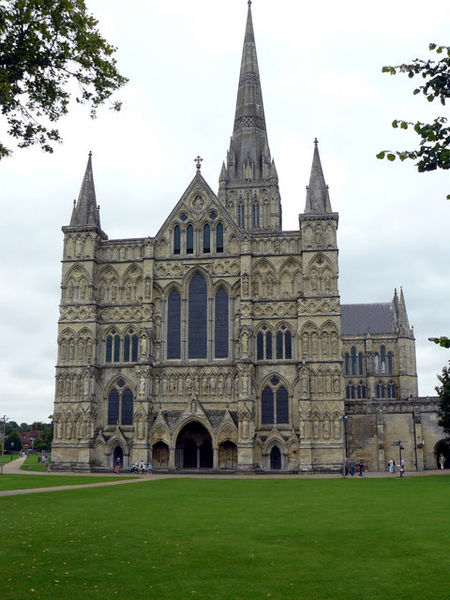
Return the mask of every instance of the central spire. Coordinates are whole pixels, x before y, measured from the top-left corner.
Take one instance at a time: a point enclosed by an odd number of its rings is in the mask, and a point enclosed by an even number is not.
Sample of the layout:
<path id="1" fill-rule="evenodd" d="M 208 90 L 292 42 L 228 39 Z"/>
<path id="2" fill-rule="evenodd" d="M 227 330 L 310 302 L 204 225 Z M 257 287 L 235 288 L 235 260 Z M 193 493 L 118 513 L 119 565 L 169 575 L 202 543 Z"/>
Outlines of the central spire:
<path id="1" fill-rule="evenodd" d="M 242 56 L 232 141 L 230 151 L 234 150 L 237 170 L 244 169 L 244 164 L 250 161 L 254 170 L 254 177 L 262 176 L 262 156 L 269 153 L 262 94 L 251 9 L 251 2 L 249 2 L 245 36 Z M 242 173 L 242 179 L 247 179 L 246 173 Z"/>
<path id="2" fill-rule="evenodd" d="M 278 178 L 274 162 L 271 158 L 267 136 L 262 93 L 251 10 L 251 1 L 249 1 L 237 96 L 233 130 L 226 162 L 222 167 L 219 182 L 219 197 L 229 208 L 233 207 L 234 214 L 239 227 L 243 229 L 281 229 L 281 209 L 278 186 Z"/>

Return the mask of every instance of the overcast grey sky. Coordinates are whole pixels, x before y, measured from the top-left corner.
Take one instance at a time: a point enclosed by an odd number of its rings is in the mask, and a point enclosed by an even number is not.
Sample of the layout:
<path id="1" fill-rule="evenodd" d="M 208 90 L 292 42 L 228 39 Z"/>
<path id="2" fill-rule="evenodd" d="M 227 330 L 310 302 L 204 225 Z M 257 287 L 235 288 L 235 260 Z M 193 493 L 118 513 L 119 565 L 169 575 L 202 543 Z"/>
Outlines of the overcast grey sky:
<path id="1" fill-rule="evenodd" d="M 154 236 L 194 175 L 196 154 L 203 156 L 202 174 L 216 191 L 221 164 L 225 157 L 232 129 L 247 6 L 246 0 L 173 0 L 165 3 L 158 0 L 88 0 L 87 4 L 100 23 L 101 33 L 118 48 L 117 57 L 121 70 L 131 81 L 119 95 L 124 104 L 121 114 L 102 109 L 97 120 L 90 121 L 87 110 L 76 106 L 60 124 L 65 143 L 48 156 L 35 149 L 17 150 L 11 158 L 0 162 L 1 182 L 1 362 L 2 389 L 0 414 L 17 421 L 46 420 L 52 411 L 62 248 L 61 225 L 68 225 L 73 201 L 78 195 L 89 150 L 93 152 L 94 175 L 103 228 L 110 238 Z M 298 229 L 298 214 L 303 210 L 313 151 L 313 139 L 317 137 L 333 210 L 339 212 L 340 290 L 342 303 L 391 301 L 395 287 L 403 286 L 411 325 L 415 326 L 420 395 L 433 395 L 437 375 L 450 357 L 449 352 L 428 342 L 427 337 L 449 333 L 449 210 L 450 179 L 447 173 L 418 174 L 413 165 L 382 162 L 374 157 L 380 149 L 414 147 L 416 135 L 390 128 L 393 118 L 428 119 L 444 113 L 443 107 L 413 96 L 414 80 L 381 74 L 381 66 L 429 56 L 428 42 L 449 44 L 450 13 L 448 0 L 431 0 L 425 5 L 417 0 L 345 1 L 254 0 L 253 15 L 270 148 L 277 165 L 282 196 L 283 229 Z"/>

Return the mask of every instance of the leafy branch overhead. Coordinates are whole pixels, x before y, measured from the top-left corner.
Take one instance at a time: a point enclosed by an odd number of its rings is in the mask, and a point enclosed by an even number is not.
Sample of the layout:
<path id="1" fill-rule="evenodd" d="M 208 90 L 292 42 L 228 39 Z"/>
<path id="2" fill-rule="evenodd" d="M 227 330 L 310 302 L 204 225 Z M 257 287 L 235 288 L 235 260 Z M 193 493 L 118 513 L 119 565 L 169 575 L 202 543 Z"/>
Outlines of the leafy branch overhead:
<path id="1" fill-rule="evenodd" d="M 412 122 L 397 119 L 392 122 L 393 128 L 407 129 L 412 128 L 420 137 L 418 150 L 390 151 L 384 150 L 377 154 L 377 158 L 393 161 L 398 157 L 402 161 L 408 159 L 417 160 L 416 165 L 419 172 L 450 168 L 450 128 L 446 125 L 447 117 L 436 117 L 432 123 Z M 416 59 L 410 64 L 404 64 L 396 66 L 384 66 L 381 71 L 395 75 L 399 73 L 406 73 L 410 79 L 420 75 L 425 82 L 413 90 L 414 95 L 423 94 L 430 103 L 437 99 L 444 107 L 450 95 L 450 46 L 437 46 L 433 43 L 429 45 L 429 49 L 442 56 L 441 60 L 428 60 Z"/>
<path id="2" fill-rule="evenodd" d="M 45 152 L 53 152 L 52 143 L 61 141 L 60 132 L 52 125 L 68 112 L 70 100 L 74 98 L 77 103 L 87 103 L 90 108 L 90 115 L 94 119 L 98 107 L 109 100 L 113 110 L 120 110 L 120 103 L 110 101 L 112 94 L 126 83 L 127 79 L 119 73 L 113 56 L 116 50 L 102 37 L 97 28 L 98 21 L 88 13 L 84 0 L 0 0 L 0 110 L 8 125 L 7 133 L 16 140 L 20 148 L 38 144 Z M 0 159 L 11 154 L 11 150 L 0 140 Z M 78 84 L 78 92 L 74 91 L 74 83 Z"/>

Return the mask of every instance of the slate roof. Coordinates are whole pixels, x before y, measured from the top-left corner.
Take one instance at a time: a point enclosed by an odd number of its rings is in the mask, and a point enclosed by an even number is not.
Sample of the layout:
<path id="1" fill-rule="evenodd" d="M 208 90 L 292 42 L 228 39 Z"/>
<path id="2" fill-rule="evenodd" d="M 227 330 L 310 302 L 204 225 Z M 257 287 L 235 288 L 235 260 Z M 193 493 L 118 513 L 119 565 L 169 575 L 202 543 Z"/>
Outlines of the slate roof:
<path id="1" fill-rule="evenodd" d="M 373 334 L 390 333 L 394 333 L 397 325 L 395 310 L 393 302 L 386 303 L 360 304 L 345 304 L 341 305 L 341 319 L 342 335 L 352 334 L 363 335 L 369 331 Z"/>

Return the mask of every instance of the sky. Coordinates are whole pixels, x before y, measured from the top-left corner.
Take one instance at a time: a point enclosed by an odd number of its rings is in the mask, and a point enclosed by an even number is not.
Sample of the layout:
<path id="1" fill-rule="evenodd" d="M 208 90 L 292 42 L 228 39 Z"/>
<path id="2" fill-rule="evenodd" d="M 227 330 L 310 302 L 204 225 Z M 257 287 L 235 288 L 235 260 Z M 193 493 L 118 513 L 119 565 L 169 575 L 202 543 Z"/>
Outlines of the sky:
<path id="1" fill-rule="evenodd" d="M 47 421 L 53 407 L 63 234 L 60 227 L 69 223 L 73 201 L 78 195 L 89 151 L 93 153 L 94 176 L 103 230 L 112 238 L 154 236 L 194 176 L 196 155 L 203 156 L 202 174 L 215 191 L 231 135 L 247 9 L 247 0 L 173 0 L 169 3 L 155 0 L 87 0 L 88 8 L 98 20 L 101 33 L 118 48 L 116 56 L 121 73 L 131 80 L 114 98 L 124 102 L 120 114 L 103 107 L 92 121 L 87 108 L 75 105 L 59 125 L 64 141 L 50 156 L 37 149 L 15 150 L 11 158 L 0 161 L 0 270 L 2 285 L 0 296 L 1 377 L 0 416 L 19 422 Z M 412 164 L 376 160 L 379 150 L 415 148 L 416 134 L 391 128 L 393 119 L 424 120 L 448 113 L 447 108 L 412 94 L 415 80 L 381 73 L 381 67 L 434 56 L 428 50 L 428 43 L 449 44 L 450 13 L 447 0 L 429 0 L 426 6 L 416 0 L 379 0 L 373 3 L 287 0 L 254 0 L 252 9 L 270 149 L 278 169 L 285 230 L 298 230 L 298 214 L 303 211 L 311 167 L 314 138 L 318 137 L 321 159 L 333 210 L 339 213 L 338 243 L 340 250 L 339 289 L 342 303 L 388 302 L 402 285 L 410 321 L 415 330 L 420 396 L 435 395 L 436 378 L 450 357 L 449 351 L 428 342 L 430 336 L 448 335 L 450 294 L 449 245 L 450 179 L 447 172 L 418 173 Z M 0 119 L 0 137 L 6 130 Z"/>

